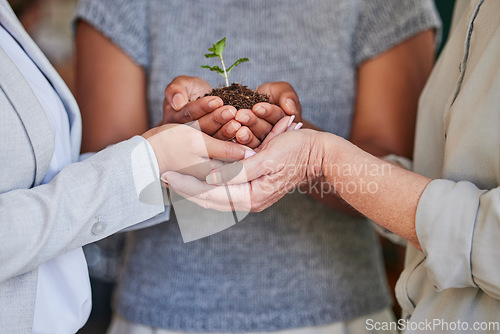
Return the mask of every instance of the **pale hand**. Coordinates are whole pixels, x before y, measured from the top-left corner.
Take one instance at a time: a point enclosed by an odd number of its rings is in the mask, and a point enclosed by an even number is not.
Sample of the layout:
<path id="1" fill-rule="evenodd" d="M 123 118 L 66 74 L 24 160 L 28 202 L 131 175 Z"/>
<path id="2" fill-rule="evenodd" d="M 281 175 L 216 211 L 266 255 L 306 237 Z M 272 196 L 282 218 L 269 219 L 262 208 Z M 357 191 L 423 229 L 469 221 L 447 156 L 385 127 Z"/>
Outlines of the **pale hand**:
<path id="1" fill-rule="evenodd" d="M 289 131 L 270 140 L 260 152 L 253 156 L 240 162 L 234 163 L 215 170 L 208 175 L 205 183 L 195 178 L 177 173 L 166 173 L 166 177 L 170 185 L 176 192 L 203 207 L 223 211 L 261 211 L 273 204 L 300 183 L 312 178 L 316 178 L 321 174 L 322 146 L 318 141 L 319 133 L 312 130 L 303 130 L 299 131 Z M 232 201 L 228 201 L 228 191 Z"/>
<path id="2" fill-rule="evenodd" d="M 142 136 L 149 141 L 155 153 L 161 174 L 170 171 L 175 171 L 198 178 L 203 179 L 215 168 L 223 166 L 224 162 L 231 162 L 243 159 L 255 153 L 254 151 L 239 144 L 227 141 L 222 141 L 209 136 L 187 125 L 175 124 L 168 124 L 150 130 Z"/>

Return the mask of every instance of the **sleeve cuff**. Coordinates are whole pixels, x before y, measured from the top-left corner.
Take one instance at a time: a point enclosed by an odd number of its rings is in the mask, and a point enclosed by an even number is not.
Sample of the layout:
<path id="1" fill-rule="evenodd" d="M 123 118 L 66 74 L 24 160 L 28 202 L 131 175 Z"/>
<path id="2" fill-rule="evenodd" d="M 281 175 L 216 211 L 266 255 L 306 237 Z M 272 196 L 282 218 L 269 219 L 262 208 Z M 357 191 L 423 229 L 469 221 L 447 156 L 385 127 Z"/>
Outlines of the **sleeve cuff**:
<path id="1" fill-rule="evenodd" d="M 393 154 L 390 154 L 380 158 L 385 161 L 393 163 L 407 170 L 412 171 L 413 169 L 413 161 L 405 157 Z"/>
<path id="2" fill-rule="evenodd" d="M 476 287 L 472 274 L 471 263 L 472 242 L 480 197 L 484 191 L 479 190 L 476 186 L 469 182 L 456 182 L 439 179 L 431 182 L 424 191 L 419 201 L 416 216 L 416 233 L 423 251 L 426 257 L 425 265 L 429 277 L 438 291 L 451 288 Z"/>
<path id="3" fill-rule="evenodd" d="M 135 188 L 138 195 L 141 201 L 146 204 L 151 204 L 160 203 L 165 206 L 163 212 L 145 221 L 128 227 L 119 232 L 126 232 L 149 227 L 169 220 L 170 216 L 170 208 L 166 188 L 160 184 L 161 192 L 159 196 L 157 184 L 158 182 L 159 168 L 154 151 L 148 141 L 139 136 L 136 137 L 142 142 L 132 150 L 131 154 L 132 170 Z M 92 152 L 80 155 L 79 161 L 82 161 L 96 154 Z M 148 163 L 144 165 L 144 160 Z"/>
<path id="4" fill-rule="evenodd" d="M 128 227 L 120 232 L 125 232 L 145 228 L 167 221 L 170 217 L 170 210 L 166 188 L 162 186 L 159 177 L 159 169 L 157 160 L 153 149 L 147 140 L 142 139 L 142 143 L 135 147 L 131 154 L 132 170 L 136 190 L 140 200 L 146 204 L 157 205 L 161 205 L 165 206 L 165 211 L 141 223 Z"/>
<path id="5" fill-rule="evenodd" d="M 165 205 L 159 174 L 159 166 L 153 149 L 148 141 L 139 136 L 135 136 L 140 138 L 141 142 L 132 150 L 131 155 L 132 172 L 136 191 L 141 202 L 152 205 Z"/>

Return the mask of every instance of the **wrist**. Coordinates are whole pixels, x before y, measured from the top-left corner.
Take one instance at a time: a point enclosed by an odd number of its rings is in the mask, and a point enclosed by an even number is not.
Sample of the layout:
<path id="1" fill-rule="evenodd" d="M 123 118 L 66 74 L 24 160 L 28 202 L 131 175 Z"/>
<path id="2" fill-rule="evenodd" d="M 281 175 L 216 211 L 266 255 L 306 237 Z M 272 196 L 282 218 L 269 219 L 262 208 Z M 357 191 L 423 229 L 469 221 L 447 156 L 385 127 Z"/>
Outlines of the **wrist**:
<path id="1" fill-rule="evenodd" d="M 168 170 L 166 154 L 165 153 L 165 142 L 162 137 L 162 133 L 165 132 L 161 130 L 162 126 L 158 128 L 151 129 L 142 135 L 148 142 L 156 158 L 158 165 L 160 175 Z"/>
<path id="2" fill-rule="evenodd" d="M 339 159 L 339 155 L 341 152 L 340 147 L 345 140 L 342 138 L 327 132 L 319 132 L 318 139 L 317 150 L 321 150 L 317 155 L 321 156 L 320 165 L 320 176 L 326 180 L 334 178 L 338 176 L 339 168 L 334 168 L 338 163 Z"/>
<path id="3" fill-rule="evenodd" d="M 304 131 L 308 131 L 312 134 L 309 143 L 309 154 L 307 163 L 306 178 L 307 182 L 313 182 L 323 177 L 323 163 L 325 151 L 325 144 L 327 139 L 324 133 L 312 130 L 301 130 Z"/>

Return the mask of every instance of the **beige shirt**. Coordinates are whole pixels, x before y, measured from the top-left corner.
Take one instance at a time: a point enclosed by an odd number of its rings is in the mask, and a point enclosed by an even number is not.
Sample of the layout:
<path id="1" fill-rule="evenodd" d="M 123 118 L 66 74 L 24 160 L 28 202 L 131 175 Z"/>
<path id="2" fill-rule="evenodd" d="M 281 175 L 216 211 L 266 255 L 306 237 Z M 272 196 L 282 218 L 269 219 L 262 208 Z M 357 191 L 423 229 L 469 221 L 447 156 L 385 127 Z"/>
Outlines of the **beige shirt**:
<path id="1" fill-rule="evenodd" d="M 420 100 L 414 161 L 414 171 L 434 179 L 426 188 L 419 202 L 416 217 L 416 229 L 423 253 L 408 245 L 405 267 L 396 287 L 397 298 L 404 312 L 400 325 L 408 333 L 445 333 L 450 332 L 481 333 L 500 332 L 500 108 L 500 1 L 494 0 L 458 0 L 449 39 L 432 74 Z"/>

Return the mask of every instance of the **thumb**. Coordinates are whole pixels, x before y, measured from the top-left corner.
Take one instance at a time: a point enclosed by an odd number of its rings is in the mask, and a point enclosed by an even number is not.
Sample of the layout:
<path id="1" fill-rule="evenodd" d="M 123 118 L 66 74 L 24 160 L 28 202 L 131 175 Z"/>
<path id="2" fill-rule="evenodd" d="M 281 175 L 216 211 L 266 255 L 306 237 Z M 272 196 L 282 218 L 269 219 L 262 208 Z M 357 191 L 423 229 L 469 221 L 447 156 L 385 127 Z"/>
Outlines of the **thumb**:
<path id="1" fill-rule="evenodd" d="M 166 88 L 164 93 L 165 95 L 165 100 L 174 110 L 178 111 L 182 109 L 189 101 L 189 93 L 187 89 L 185 84 L 183 84 L 183 77 L 178 77 L 173 80 Z"/>

